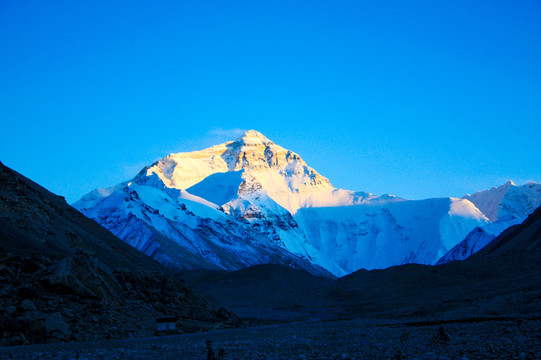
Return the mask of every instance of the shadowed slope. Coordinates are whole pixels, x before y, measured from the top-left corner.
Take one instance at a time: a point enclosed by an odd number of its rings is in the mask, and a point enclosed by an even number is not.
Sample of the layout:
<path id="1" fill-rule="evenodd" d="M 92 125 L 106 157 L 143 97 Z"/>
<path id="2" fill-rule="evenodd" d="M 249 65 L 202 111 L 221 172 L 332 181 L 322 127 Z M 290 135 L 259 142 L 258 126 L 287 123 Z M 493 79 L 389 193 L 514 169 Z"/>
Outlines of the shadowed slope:
<path id="1" fill-rule="evenodd" d="M 149 257 L 142 254 L 116 237 L 107 230 L 66 203 L 64 198 L 56 195 L 4 165 L 0 162 L 0 247 L 4 251 L 32 255 L 39 254 L 56 259 L 70 255 L 80 248 L 96 255 L 103 261 L 115 267 L 120 267 L 132 270 L 145 268 L 149 270 L 163 269 L 160 265 Z"/>
<path id="2" fill-rule="evenodd" d="M 76 340 L 85 340 L 150 336 L 156 333 L 155 318 L 167 315 L 177 319 L 177 329 L 181 332 L 203 331 L 210 328 L 238 326 L 237 317 L 222 308 L 218 310 L 192 292 L 181 279 L 147 256 L 139 252 L 67 204 L 62 197 L 57 196 L 0 163 L 0 279 L 2 295 L 0 301 L 0 346 Z"/>

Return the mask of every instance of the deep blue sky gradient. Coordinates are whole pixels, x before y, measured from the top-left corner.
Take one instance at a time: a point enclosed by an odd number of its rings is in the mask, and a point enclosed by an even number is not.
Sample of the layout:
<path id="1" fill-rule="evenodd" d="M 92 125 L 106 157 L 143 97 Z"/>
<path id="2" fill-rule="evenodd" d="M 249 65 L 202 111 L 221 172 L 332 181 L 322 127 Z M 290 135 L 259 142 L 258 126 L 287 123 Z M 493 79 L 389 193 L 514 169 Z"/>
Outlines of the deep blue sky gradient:
<path id="1" fill-rule="evenodd" d="M 256 129 L 281 145 L 296 152 L 337 187 L 416 199 L 445 196 L 459 196 L 503 183 L 509 178 L 518 183 L 541 180 L 541 2 L 535 1 L 187 1 L 35 1 L 0 0 L 0 161 L 72 202 L 94 188 L 108 186 L 131 178 L 144 166 L 172 152 L 196 150 L 237 137 L 238 129 Z"/>

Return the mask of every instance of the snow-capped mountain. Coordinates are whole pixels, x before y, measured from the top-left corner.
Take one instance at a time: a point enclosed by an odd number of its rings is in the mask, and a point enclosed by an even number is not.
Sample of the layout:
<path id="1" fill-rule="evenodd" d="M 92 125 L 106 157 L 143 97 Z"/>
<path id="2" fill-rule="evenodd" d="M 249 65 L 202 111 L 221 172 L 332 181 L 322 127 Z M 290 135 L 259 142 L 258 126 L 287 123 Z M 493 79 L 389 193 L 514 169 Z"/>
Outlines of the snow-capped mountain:
<path id="1" fill-rule="evenodd" d="M 334 188 L 328 180 L 306 164 L 299 155 L 274 143 L 257 131 L 251 130 L 235 140 L 199 151 L 172 154 L 145 168 L 132 180 L 108 189 L 97 189 L 73 205 L 129 243 L 163 263 L 188 268 L 200 267 L 234 269 L 258 263 L 273 262 L 289 263 L 301 267 L 311 266 L 314 273 L 321 266 L 336 275 L 343 275 L 362 268 L 381 268 L 411 262 L 433 264 L 467 236 L 473 229 L 490 223 L 489 219 L 468 199 L 447 198 L 410 201 L 387 195 L 382 196 Z"/>
<path id="2" fill-rule="evenodd" d="M 522 223 L 533 211 L 541 205 L 541 184 L 530 182 L 521 186 L 517 186 L 510 180 L 503 185 L 462 197 L 469 200 L 491 220 L 491 223 L 473 229 L 465 238 L 438 261 L 440 264 L 455 260 L 463 260 L 480 250 L 505 230 L 511 226 Z"/>
<path id="3" fill-rule="evenodd" d="M 275 144 L 257 131 L 250 130 L 234 141 L 211 147 L 200 151 L 172 154 L 156 163 L 138 175 L 137 179 L 148 178 L 155 174 L 167 187 L 186 190 L 191 194 L 198 196 L 226 209 L 231 212 L 242 209 L 246 204 L 241 199 L 258 206 L 258 212 L 285 213 L 294 214 L 299 208 L 308 207 L 335 206 L 359 204 L 376 196 L 366 193 L 358 193 L 334 188 L 327 179 L 311 168 L 295 153 Z M 264 192 L 268 199 L 260 197 Z"/>

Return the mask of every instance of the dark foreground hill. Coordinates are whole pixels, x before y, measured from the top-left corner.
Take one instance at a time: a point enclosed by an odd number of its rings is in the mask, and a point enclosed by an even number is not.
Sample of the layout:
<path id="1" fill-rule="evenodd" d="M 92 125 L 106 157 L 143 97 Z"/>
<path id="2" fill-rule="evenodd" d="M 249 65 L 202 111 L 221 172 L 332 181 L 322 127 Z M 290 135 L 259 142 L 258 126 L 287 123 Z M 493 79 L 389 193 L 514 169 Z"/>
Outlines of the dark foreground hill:
<path id="1" fill-rule="evenodd" d="M 73 254 L 76 249 L 81 249 L 96 256 L 102 261 L 113 266 L 117 269 L 133 270 L 142 268 L 150 270 L 162 269 L 156 262 L 131 247 L 66 203 L 64 198 L 56 195 L 11 169 L 0 163 L 0 248 L 3 253 L 9 252 L 21 255 L 43 255 L 53 260 L 57 260 Z"/>
<path id="2" fill-rule="evenodd" d="M 232 307 L 237 313 L 253 318 L 281 320 L 285 318 L 294 319 L 317 319 L 361 317 L 368 318 L 400 318 L 413 321 L 457 321 L 501 317 L 532 317 L 541 316 L 541 209 L 537 209 L 524 223 L 509 229 L 476 255 L 465 261 L 457 261 L 437 266 L 411 264 L 373 271 L 361 270 L 334 281 L 329 279 L 314 277 L 301 270 L 284 269 L 279 266 L 261 266 L 230 273 L 208 271 L 183 274 L 196 291 L 224 306 Z"/>
<path id="3" fill-rule="evenodd" d="M 155 261 L 126 244 L 96 223 L 69 206 L 62 197 L 57 196 L 0 163 L 0 296 L 0 345 L 30 344 L 41 342 L 151 336 L 156 332 L 156 318 L 166 315 L 175 318 L 180 332 L 196 331 L 217 327 L 235 326 L 239 322 L 235 316 L 223 309 L 218 310 L 194 294 L 178 276 L 170 273 Z"/>

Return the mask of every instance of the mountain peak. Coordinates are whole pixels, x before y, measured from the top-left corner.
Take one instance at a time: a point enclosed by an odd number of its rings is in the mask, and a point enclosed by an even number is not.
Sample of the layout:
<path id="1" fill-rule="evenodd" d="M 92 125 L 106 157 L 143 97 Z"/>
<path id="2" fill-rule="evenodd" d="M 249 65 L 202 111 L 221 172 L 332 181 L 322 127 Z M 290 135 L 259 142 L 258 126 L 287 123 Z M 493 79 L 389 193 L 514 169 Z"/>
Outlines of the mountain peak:
<path id="1" fill-rule="evenodd" d="M 249 130 L 244 133 L 244 134 L 237 138 L 234 142 L 238 142 L 246 144 L 257 144 L 265 143 L 269 143 L 273 142 L 271 141 L 261 133 L 255 130 Z"/>
<path id="2" fill-rule="evenodd" d="M 504 185 L 511 186 L 516 186 L 516 185 L 512 180 L 508 180 Z"/>
<path id="3" fill-rule="evenodd" d="M 256 130 L 248 130 L 235 140 L 197 151 L 176 153 L 172 154 L 145 168 L 131 181 L 140 184 L 149 184 L 155 181 L 161 181 L 166 187 L 184 190 L 188 189 L 214 174 L 244 170 L 242 178 L 243 189 L 252 188 L 247 183 L 253 183 L 256 189 L 265 189 L 266 195 L 285 200 L 281 203 L 276 199 L 277 203 L 285 209 L 295 209 L 299 206 L 295 204 L 291 205 L 287 194 L 294 193 L 308 193 L 324 189 L 333 192 L 333 188 L 329 181 L 307 165 L 299 155 L 278 145 Z M 235 175 L 230 179 L 238 179 Z M 233 189 L 235 193 L 239 192 Z"/>

